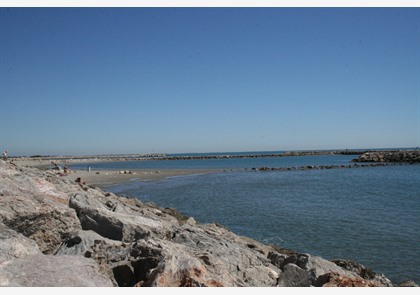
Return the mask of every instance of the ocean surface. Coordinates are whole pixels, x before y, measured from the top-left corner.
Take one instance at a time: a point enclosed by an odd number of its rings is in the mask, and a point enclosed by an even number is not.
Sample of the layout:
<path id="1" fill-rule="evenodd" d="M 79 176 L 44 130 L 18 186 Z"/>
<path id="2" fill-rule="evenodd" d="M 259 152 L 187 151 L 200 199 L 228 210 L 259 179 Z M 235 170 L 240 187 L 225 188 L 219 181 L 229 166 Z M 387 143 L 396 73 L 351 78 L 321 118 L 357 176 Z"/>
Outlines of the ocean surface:
<path id="1" fill-rule="evenodd" d="M 221 168 L 227 171 L 219 173 L 171 177 L 158 181 L 134 181 L 109 187 L 108 191 L 138 198 L 144 202 L 153 202 L 162 207 L 172 207 L 202 223 L 220 223 L 238 235 L 247 236 L 268 244 L 273 244 L 302 253 L 307 253 L 329 259 L 341 258 L 353 260 L 387 276 L 396 284 L 409 279 L 420 283 L 420 165 L 396 165 L 342 169 L 317 170 L 267 171 L 251 171 L 251 167 L 293 167 L 309 165 L 349 165 L 356 156 L 329 155 L 325 156 L 310 156 L 197 160 L 158 161 L 154 160 L 129 162 L 95 163 L 89 164 L 95 170 L 106 169 L 192 169 Z M 236 172 L 235 168 L 248 169 Z M 73 165 L 70 169 L 76 169 L 78 165 Z"/>

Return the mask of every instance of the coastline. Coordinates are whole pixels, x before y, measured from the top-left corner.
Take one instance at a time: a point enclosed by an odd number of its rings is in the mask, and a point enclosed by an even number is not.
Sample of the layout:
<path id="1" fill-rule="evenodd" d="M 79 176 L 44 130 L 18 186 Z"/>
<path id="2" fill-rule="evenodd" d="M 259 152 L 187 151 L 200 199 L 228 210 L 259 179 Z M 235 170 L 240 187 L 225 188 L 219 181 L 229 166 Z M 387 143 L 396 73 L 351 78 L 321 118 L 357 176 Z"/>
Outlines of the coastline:
<path id="1" fill-rule="evenodd" d="M 350 286 L 367 287 L 391 287 L 396 286 L 386 277 L 356 262 L 343 259 L 331 261 L 315 255 L 300 253 L 274 245 L 267 245 L 248 237 L 237 235 L 217 223 L 202 224 L 172 208 L 162 208 L 152 203 L 144 203 L 139 200 L 117 195 L 89 185 L 77 184 L 58 175 L 59 171 L 52 169 L 44 170 L 21 166 L 9 161 L 0 161 L 0 178 L 2 182 L 0 209 L 0 231 L 3 237 L 0 259 L 0 279 L 2 286 L 29 287 L 182 287 L 319 287 L 323 286 L 340 287 Z M 75 171 L 68 176 L 77 176 Z"/>
<path id="2" fill-rule="evenodd" d="M 186 170 L 166 170 L 157 172 L 153 170 L 142 170 L 128 171 L 128 173 L 113 170 L 87 171 L 86 170 L 72 171 L 67 176 L 60 176 L 60 172 L 64 172 L 53 168 L 44 166 L 42 169 L 29 169 L 16 163 L 12 163 L 15 161 L 10 161 L 10 165 L 8 169 L 5 167 L 1 167 L 0 171 L 5 175 L 3 176 L 5 187 L 7 188 L 5 198 L 8 198 L 4 204 L 9 204 L 9 193 L 10 195 L 10 201 L 16 200 L 17 206 L 22 207 L 22 201 L 25 196 L 19 194 L 29 192 L 29 197 L 33 197 L 34 193 L 37 192 L 40 194 L 37 198 L 43 197 L 49 205 L 38 207 L 41 208 L 45 208 L 50 207 L 54 209 L 49 202 L 58 202 L 58 205 L 67 204 L 65 195 L 70 196 L 70 208 L 77 210 L 79 210 L 77 215 L 82 222 L 87 222 L 93 218 L 98 218 L 104 226 L 111 226 L 114 231 L 113 224 L 128 226 L 132 226 L 132 222 L 144 222 L 139 226 L 134 227 L 144 229 L 144 224 L 150 225 L 150 232 L 154 238 L 161 239 L 160 235 L 160 227 L 155 228 L 156 224 L 153 223 L 157 220 L 163 222 L 170 217 L 165 215 L 170 213 L 178 216 L 175 211 L 165 211 L 166 209 L 157 208 L 154 204 L 150 205 L 122 196 L 117 196 L 106 191 L 106 186 L 129 181 L 136 178 L 140 181 L 148 181 L 158 180 L 166 177 L 170 177 L 195 174 L 200 173 L 227 172 L 231 170 L 214 169 L 216 170 L 198 170 L 194 169 Z M 348 270 L 346 265 L 350 263 L 352 266 L 355 262 L 346 262 L 346 260 L 326 261 L 319 257 L 306 254 L 300 254 L 293 251 L 292 250 L 271 248 L 266 250 L 262 248 L 255 252 L 252 253 L 261 253 L 265 256 L 260 259 L 270 259 L 265 263 L 272 268 L 274 267 L 275 274 L 271 269 L 268 275 L 274 282 L 278 286 L 297 286 L 296 282 L 299 278 L 294 275 L 289 279 L 285 278 L 289 276 L 282 276 L 281 274 L 288 271 L 282 261 L 285 258 L 289 257 L 289 264 L 294 259 L 303 256 L 308 258 L 308 261 L 316 261 L 321 260 L 328 264 L 328 268 L 334 268 L 336 271 L 334 264 L 341 267 L 339 263 L 347 263 L 343 269 Z M 337 278 L 330 276 L 329 270 L 323 275 L 317 272 L 317 278 L 309 279 L 302 283 L 302 286 L 329 286 L 351 286 L 400 286 L 392 283 L 384 276 L 380 274 L 375 274 L 375 281 L 370 281 L 372 278 L 358 277 L 353 277 L 361 274 L 357 273 L 353 273 L 343 281 L 341 277 Z M 83 243 L 79 243 L 84 247 L 84 243 L 89 243 L 90 240 L 98 239 L 98 237 L 86 236 L 90 233 L 84 232 L 77 232 L 76 236 L 72 236 L 71 241 L 78 241 L 82 239 Z M 194 219 L 190 217 L 187 221 L 181 219 L 180 224 L 181 228 L 187 224 L 188 230 L 185 234 L 190 234 L 193 225 L 197 225 L 198 227 L 197 231 L 202 231 L 201 227 L 205 227 L 208 225 L 200 225 L 195 223 Z M 252 246 L 250 243 L 251 239 L 249 238 L 242 237 L 245 241 L 243 249 L 241 247 L 241 251 L 248 251 L 254 249 L 258 242 L 252 241 Z M 207 256 L 209 255 L 197 257 L 204 260 L 204 264 L 211 268 L 212 264 L 208 261 L 212 261 L 219 256 Z M 47 243 L 52 239 L 42 240 L 43 235 L 35 235 L 35 238 L 38 238 L 37 242 L 44 247 L 52 247 Z M 138 208 L 135 210 L 139 211 L 140 217 L 125 219 L 124 214 L 132 213 L 133 208 Z M 100 257 L 108 255 L 105 248 L 98 247 L 86 250 L 87 251 L 98 251 Z M 78 177 L 85 177 L 86 185 L 74 185 L 74 179 Z M 153 224 L 149 224 L 145 219 L 147 216 L 143 214 L 151 214 L 155 211 L 159 218 L 152 216 Z M 12 187 L 14 190 L 16 181 L 26 189 L 19 188 L 20 192 L 14 193 L 12 191 Z M 259 286 L 270 283 L 270 282 L 258 278 L 254 282 Z M 129 278 L 124 277 L 122 282 L 113 283 L 116 285 L 125 286 L 128 282 Z M 67 218 L 70 214 L 51 214 L 50 218 L 66 217 Z M 215 230 L 223 230 L 223 227 L 219 226 L 216 223 L 215 228 L 211 223 L 210 227 L 212 232 Z M 62 251 L 72 251 L 73 246 L 68 246 L 65 242 Z M 403 282 L 400 285 L 417 286 L 414 282 L 409 281 Z M 106 235 L 104 239 L 112 232 L 107 230 L 103 233 L 102 226 L 98 230 L 104 235 Z M 16 227 L 17 216 L 13 222 L 8 222 L 7 225 Z M 106 267 L 118 269 L 122 266 L 118 265 L 112 264 Z M 31 217 L 33 214 L 34 207 L 30 205 L 31 202 L 28 203 L 30 207 Z M 121 246 L 123 250 L 128 246 L 127 242 L 124 242 Z M 235 244 L 239 242 L 238 237 L 234 237 L 235 247 L 239 247 Z M 46 218 L 44 212 L 40 212 L 40 218 Z M 115 223 L 115 218 L 120 218 L 122 223 Z M 165 237 L 163 240 L 167 243 L 167 236 L 164 231 L 163 233 Z M 79 202 L 83 202 L 92 207 L 84 207 L 84 205 Z M 169 253 L 173 253 L 173 248 L 168 248 Z M 61 222 L 58 224 L 72 224 L 69 222 Z M 216 236 L 218 237 L 224 234 L 217 232 Z M 253 279 L 255 276 L 255 272 L 252 271 L 251 274 Z M 261 247 L 270 247 L 270 245 L 263 245 L 262 243 Z M 99 208 L 105 208 L 104 214 Z M 148 284 L 151 282 L 143 282 L 142 280 L 141 284 Z M 55 232 L 48 232 L 48 235 L 55 234 Z M 15 212 L 15 210 L 7 210 L 7 212 Z M 177 243 L 185 240 L 179 240 L 175 239 Z M 252 265 L 251 271 L 252 269 L 259 266 Z M 325 272 L 324 268 L 318 270 L 319 271 Z M 35 226 L 39 225 L 40 223 L 36 221 Z M 89 217 L 83 218 L 86 213 Z M 13 172 L 13 169 L 20 171 L 18 172 Z M 266 171 L 266 169 L 258 170 L 256 171 Z M 114 214 L 116 216 L 107 216 L 110 214 Z M 93 187 L 96 185 L 101 186 L 97 188 Z M 205 237 L 200 237 L 201 242 Z M 323 281 L 325 278 L 328 282 L 326 283 Z M 25 215 L 22 217 L 25 222 L 25 220 Z M 230 244 L 225 242 L 224 245 L 228 245 Z M 102 243 L 107 243 L 105 239 Z M 207 245 L 210 243 L 205 243 L 202 245 Z M 56 248 L 52 250 L 56 253 Z M 236 261 L 233 256 L 232 261 Z M 9 179 L 12 175 L 14 178 Z M 138 244 L 134 243 L 133 247 Z M 45 224 L 49 224 L 52 222 L 48 222 Z M 220 243 L 216 243 L 219 247 Z M 365 268 L 361 264 L 360 267 Z M 314 272 L 310 268 L 309 271 Z M 240 274 L 242 278 L 244 274 Z M 322 278 L 322 282 L 318 281 Z M 29 163 L 24 163 L 28 166 Z M 305 266 L 303 271 L 306 271 Z M 90 227 L 92 224 L 88 223 Z M 207 283 L 206 280 L 203 284 Z M 82 198 L 88 198 L 85 200 Z M 174 210 L 169 208 L 168 210 Z M 99 216 L 96 214 L 102 214 Z M 224 285 L 226 283 L 222 281 Z M 108 224 L 108 219 L 110 220 Z M 259 273 L 264 273 L 260 271 Z M 324 277 L 324 275 L 329 277 Z"/>
<path id="3" fill-rule="evenodd" d="M 333 166 L 329 165 L 325 166 L 279 167 L 250 167 L 246 169 L 239 168 L 235 169 L 213 168 L 198 169 L 194 168 L 188 169 L 158 169 L 114 170 L 109 169 L 105 170 L 70 170 L 64 171 L 65 166 L 76 164 L 85 164 L 111 162 L 159 160 L 189 160 L 233 158 L 276 157 L 311 156 L 318 155 L 360 155 L 351 162 L 371 162 L 362 165 L 367 166 L 382 166 L 386 164 L 397 164 L 407 163 L 411 164 L 420 162 L 420 151 L 416 150 L 388 150 L 363 152 L 350 150 L 337 150 L 333 151 L 313 151 L 285 152 L 281 154 L 252 154 L 230 155 L 188 156 L 173 156 L 151 155 L 139 157 L 139 155 L 112 155 L 52 157 L 48 156 L 44 157 L 23 157 L 11 158 L 11 162 L 15 163 L 21 166 L 55 171 L 57 175 L 64 179 L 76 182 L 77 179 L 87 185 L 103 188 L 122 183 L 133 181 L 159 181 L 165 178 L 170 177 L 203 174 L 250 170 L 255 171 L 292 170 L 296 170 L 344 168 L 349 168 L 362 167 L 357 164 L 350 165 Z"/>
<path id="4" fill-rule="evenodd" d="M 110 170 L 87 171 L 83 170 L 73 170 L 68 174 L 60 177 L 74 182 L 79 177 L 87 185 L 96 186 L 102 189 L 105 189 L 110 186 L 131 181 L 159 181 L 165 178 L 170 177 L 215 173 L 226 172 L 221 169 L 165 169 L 157 170 L 146 169 L 142 170 L 132 170 L 128 171 Z"/>
<path id="5" fill-rule="evenodd" d="M 87 185 L 96 186 L 102 189 L 117 184 L 133 181 L 159 181 L 165 178 L 170 177 L 203 174 L 217 173 L 226 172 L 226 169 L 159 169 L 161 170 L 151 169 L 121 170 L 81 170 L 71 170 L 67 173 L 64 173 L 63 169 L 65 165 L 81 163 L 86 163 L 113 162 L 114 160 L 106 158 L 98 158 L 94 159 L 90 158 L 71 159 L 59 161 L 54 161 L 60 169 L 55 170 L 51 160 L 47 159 L 16 158 L 11 161 L 21 166 L 35 168 L 43 170 L 55 171 L 58 177 L 74 182 L 79 178 Z"/>

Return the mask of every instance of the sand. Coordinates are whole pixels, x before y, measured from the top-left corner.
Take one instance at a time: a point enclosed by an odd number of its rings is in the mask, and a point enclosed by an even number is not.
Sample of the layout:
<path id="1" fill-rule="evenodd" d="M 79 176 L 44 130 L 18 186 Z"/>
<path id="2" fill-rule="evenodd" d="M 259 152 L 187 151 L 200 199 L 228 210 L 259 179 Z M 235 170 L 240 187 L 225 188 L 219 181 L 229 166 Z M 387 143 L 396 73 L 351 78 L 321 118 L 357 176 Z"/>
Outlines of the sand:
<path id="1" fill-rule="evenodd" d="M 105 188 L 112 185 L 134 181 L 158 181 L 168 177 L 182 176 L 187 175 L 193 175 L 224 172 L 224 170 L 218 169 L 164 169 L 160 170 L 136 170 L 124 171 L 106 170 L 94 171 L 92 170 L 89 172 L 85 170 L 81 171 L 81 170 L 72 171 L 67 175 L 61 177 L 74 181 L 78 178 L 85 182 L 86 185 L 90 185 L 97 186 L 101 188 Z"/>
<path id="2" fill-rule="evenodd" d="M 80 163 L 110 161 L 106 159 L 88 159 L 74 159 L 62 161 L 55 161 L 62 168 L 59 170 L 52 169 L 54 166 L 49 159 L 16 158 L 11 160 L 18 165 L 28 167 L 33 167 L 53 171 L 61 177 L 75 182 L 78 177 L 88 185 L 96 186 L 101 188 L 105 188 L 116 184 L 134 181 L 158 181 L 168 177 L 203 174 L 226 172 L 224 169 L 170 169 L 152 170 L 150 169 L 122 171 L 118 170 L 71 170 L 66 174 L 64 174 L 63 167 L 70 164 Z"/>

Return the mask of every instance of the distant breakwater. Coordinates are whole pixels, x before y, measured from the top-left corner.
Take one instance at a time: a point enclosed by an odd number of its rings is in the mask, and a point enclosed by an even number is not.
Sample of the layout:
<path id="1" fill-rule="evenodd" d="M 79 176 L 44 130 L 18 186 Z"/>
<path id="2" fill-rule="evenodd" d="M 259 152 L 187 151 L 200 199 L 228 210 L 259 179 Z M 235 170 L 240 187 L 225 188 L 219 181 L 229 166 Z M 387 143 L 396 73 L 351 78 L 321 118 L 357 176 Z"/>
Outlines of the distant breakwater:
<path id="1" fill-rule="evenodd" d="M 76 162 L 114 161 L 134 161 L 157 160 L 163 161 L 188 160 L 232 159 L 239 158 L 268 158 L 285 157 L 308 156 L 337 155 L 353 155 L 356 157 L 351 162 L 392 162 L 415 163 L 420 162 L 420 150 L 333 150 L 326 150 L 324 151 L 296 151 L 273 153 L 260 153 L 238 154 L 221 154 L 187 155 L 146 154 L 108 155 L 74 156 L 42 156 L 38 155 L 29 157 L 29 158 L 38 162 L 62 161 L 67 163 Z M 14 160 L 24 160 L 28 157 L 15 157 Z"/>
<path id="2" fill-rule="evenodd" d="M 354 162 L 367 163 L 365 164 L 356 164 L 358 163 L 347 165 L 326 165 L 314 166 L 310 165 L 297 167 L 255 167 L 250 170 L 257 171 L 280 171 L 303 170 L 313 170 L 336 169 L 354 168 L 373 167 L 392 165 L 399 165 L 420 163 L 420 150 L 408 150 L 406 151 L 379 151 L 363 152 L 358 158 L 351 160 Z"/>
<path id="3" fill-rule="evenodd" d="M 280 157 L 303 156 L 333 155 L 361 155 L 367 151 L 352 151 L 346 150 L 344 151 L 313 151 L 291 152 L 276 153 L 266 154 L 250 154 L 228 155 L 222 155 L 224 154 L 216 155 L 201 155 L 195 156 L 191 155 L 183 156 L 168 156 L 153 158 L 148 158 L 155 160 L 193 160 L 216 159 L 221 159 L 244 158 L 261 158 Z"/>
<path id="4" fill-rule="evenodd" d="M 272 153 L 264 153 L 232 154 L 227 153 L 198 155 L 178 155 L 156 154 L 134 154 L 96 155 L 74 156 L 48 156 L 36 155 L 28 157 L 14 157 L 14 160 L 21 160 L 30 159 L 42 163 L 40 162 L 60 161 L 68 163 L 75 162 L 115 161 L 134 161 L 157 160 L 196 160 L 219 159 L 251 158 L 265 158 L 282 157 L 305 156 L 337 155 L 362 155 L 368 151 L 350 150 L 326 150 L 324 151 L 296 151 Z"/>

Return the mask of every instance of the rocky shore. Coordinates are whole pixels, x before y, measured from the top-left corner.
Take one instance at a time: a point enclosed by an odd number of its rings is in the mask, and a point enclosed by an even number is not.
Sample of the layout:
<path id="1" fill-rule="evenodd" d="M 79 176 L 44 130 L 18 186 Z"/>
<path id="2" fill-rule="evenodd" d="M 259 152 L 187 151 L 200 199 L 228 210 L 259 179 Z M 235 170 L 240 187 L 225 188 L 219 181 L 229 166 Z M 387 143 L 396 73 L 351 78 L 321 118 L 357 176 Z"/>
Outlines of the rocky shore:
<path id="1" fill-rule="evenodd" d="M 82 287 L 153 286 L 157 287 L 204 286 L 244 287 L 249 286 L 265 287 L 354 286 L 369 286 L 386 287 L 399 286 L 384 276 L 356 262 L 343 259 L 330 261 L 307 253 L 300 253 L 277 246 L 263 244 L 250 238 L 236 235 L 220 224 L 201 224 L 172 208 L 161 208 L 152 203 L 144 203 L 139 200 L 117 195 L 58 176 L 55 170 L 40 170 L 0 160 L 0 286 L 29 287 Z M 418 286 L 413 282 L 404 282 L 403 286 Z"/>

